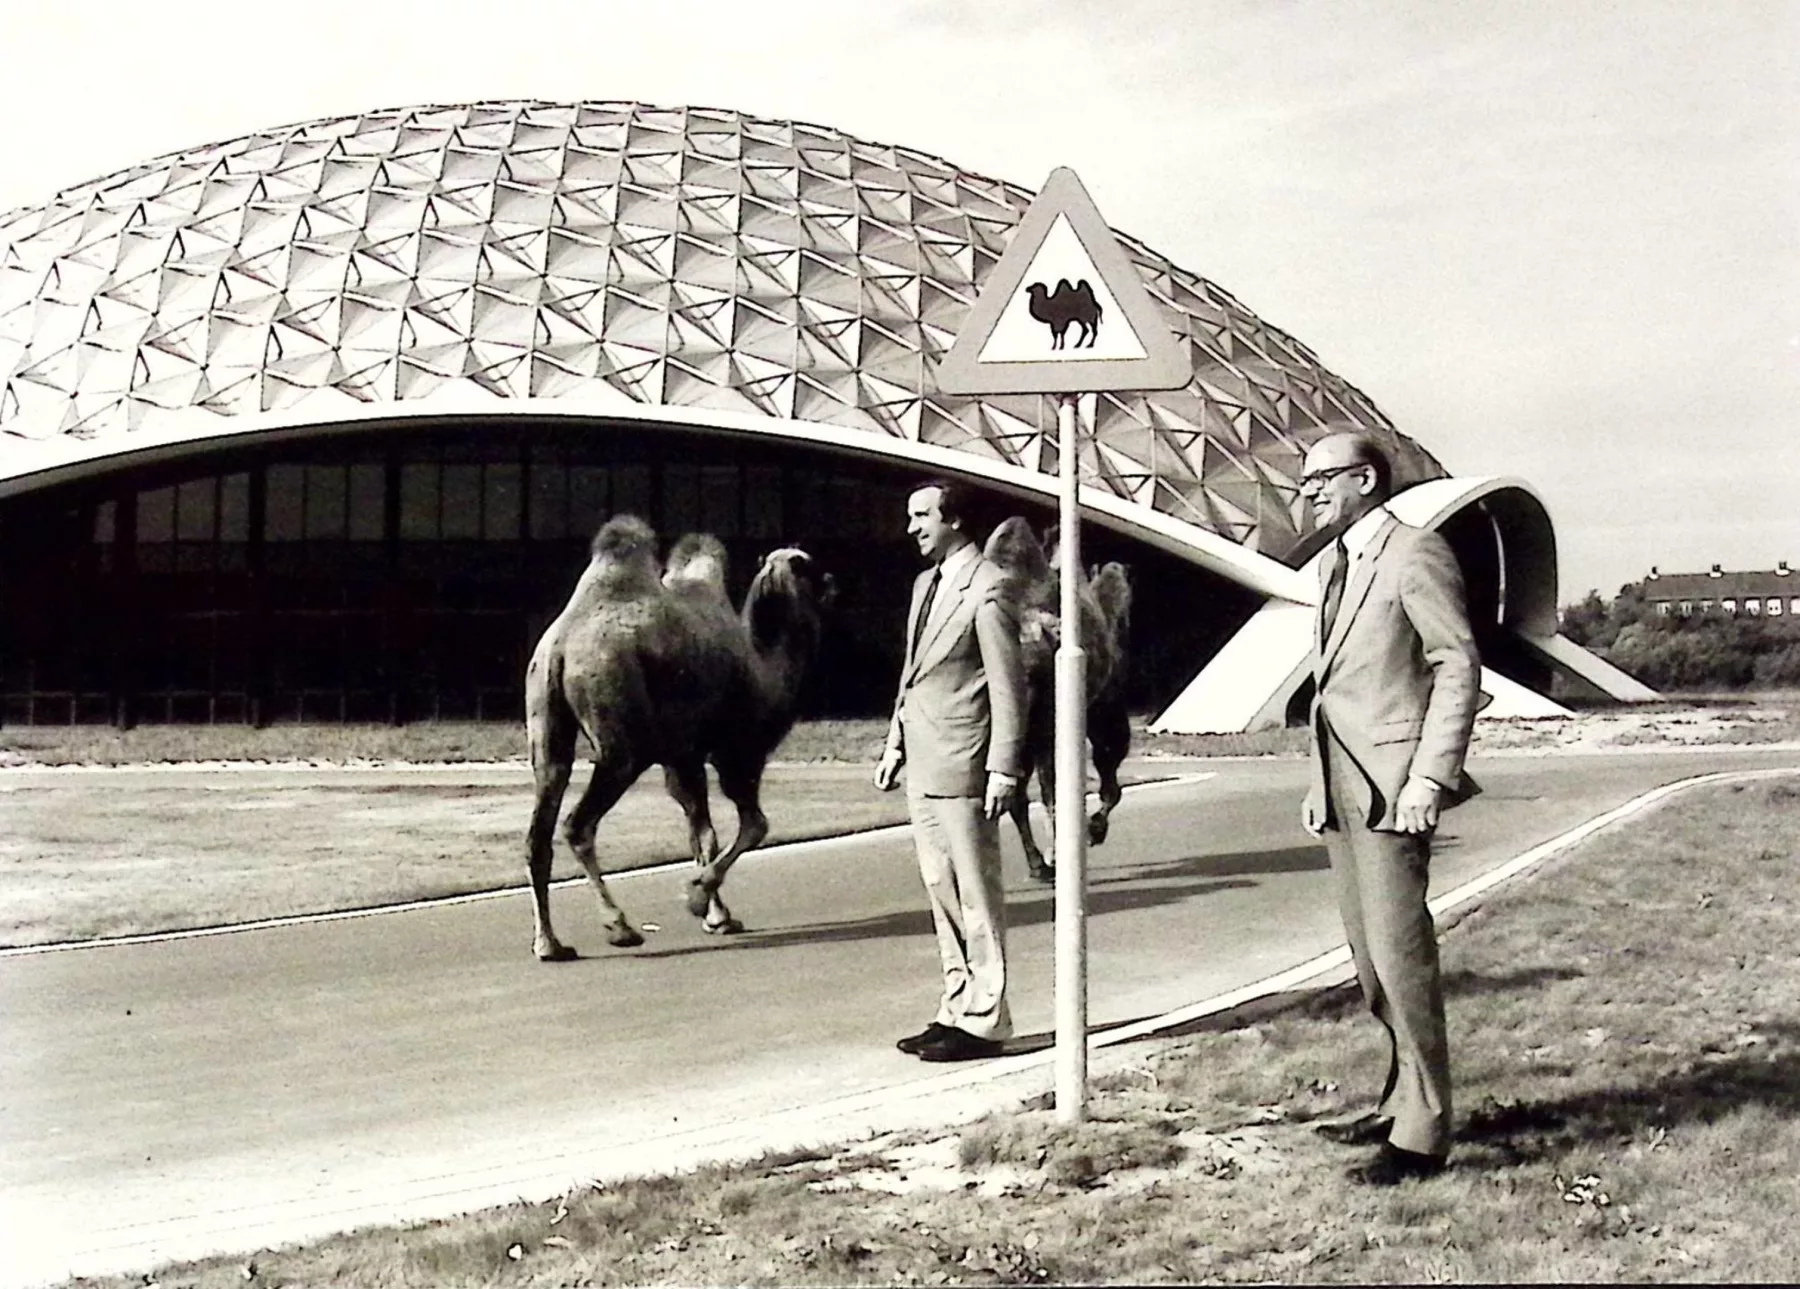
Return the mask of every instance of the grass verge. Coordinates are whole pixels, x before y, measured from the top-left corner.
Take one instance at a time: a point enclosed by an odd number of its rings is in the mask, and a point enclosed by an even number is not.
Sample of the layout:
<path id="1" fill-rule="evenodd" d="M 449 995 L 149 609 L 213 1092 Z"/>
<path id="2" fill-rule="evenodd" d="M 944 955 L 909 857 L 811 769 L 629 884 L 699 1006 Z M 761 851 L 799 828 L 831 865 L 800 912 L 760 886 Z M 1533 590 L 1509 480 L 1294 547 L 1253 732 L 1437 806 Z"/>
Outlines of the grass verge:
<path id="1" fill-rule="evenodd" d="M 1491 898 L 1445 934 L 1443 952 L 1460 1115 L 1453 1166 L 1444 1176 L 1383 1192 L 1356 1189 L 1341 1174 L 1356 1154 L 1324 1143 L 1305 1123 L 1364 1104 L 1380 1074 L 1377 1028 L 1345 989 L 1270 1002 L 1168 1041 L 1108 1052 L 1098 1064 L 1091 1122 L 1064 1127 L 1039 1108 L 992 1117 L 948 1135 L 868 1141 L 833 1156 L 810 1155 L 591 1188 L 546 1205 L 516 1205 L 445 1223 L 355 1234 L 296 1249 L 162 1269 L 153 1279 L 164 1286 L 369 1285 L 827 1284 L 1791 1280 L 1800 1246 L 1800 979 L 1790 878 L 1800 854 L 1800 782 L 1789 778 L 1693 791 L 1589 841 Z"/>

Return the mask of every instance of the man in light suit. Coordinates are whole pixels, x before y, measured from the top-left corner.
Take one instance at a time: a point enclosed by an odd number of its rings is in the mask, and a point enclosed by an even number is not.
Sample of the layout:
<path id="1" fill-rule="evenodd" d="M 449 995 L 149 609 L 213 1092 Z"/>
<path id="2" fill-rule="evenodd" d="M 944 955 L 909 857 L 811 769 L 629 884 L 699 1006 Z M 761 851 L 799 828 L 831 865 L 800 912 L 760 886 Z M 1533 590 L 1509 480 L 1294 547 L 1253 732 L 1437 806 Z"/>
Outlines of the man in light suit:
<path id="1" fill-rule="evenodd" d="M 1343 1144 L 1380 1144 L 1376 1155 L 1350 1171 L 1356 1181 L 1383 1186 L 1441 1171 L 1449 1149 L 1451 1126 L 1450 1072 L 1435 931 L 1426 903 L 1430 839 L 1441 812 L 1477 791 L 1462 771 L 1478 704 L 1480 669 L 1457 560 L 1441 536 L 1399 522 L 1384 505 L 1391 489 L 1391 466 L 1376 444 L 1360 434 L 1336 434 L 1318 441 L 1306 456 L 1300 483 L 1322 530 L 1335 534 L 1325 558 L 1314 662 L 1315 696 L 1311 712 L 1312 782 L 1303 807 L 1303 826 L 1326 840 L 1348 938 L 1364 998 L 1390 1034 L 1390 1063 L 1383 1095 L 1373 1112 L 1317 1126 L 1320 1134 Z"/>
<path id="2" fill-rule="evenodd" d="M 920 575 L 913 589 L 907 647 L 892 722 L 874 783 L 883 791 L 894 789 L 905 766 L 908 804 L 920 869 L 933 914 L 943 972 L 943 992 L 935 1018 L 924 1030 L 898 1040 L 899 1049 L 935 1063 L 997 1056 L 1013 1028 L 1006 997 L 1005 920 L 998 819 L 1008 811 L 1023 772 L 1025 687 L 1015 609 L 1005 594 L 1002 570 L 984 558 L 968 530 L 956 485 L 933 481 L 909 495 L 907 531 L 932 567 Z"/>

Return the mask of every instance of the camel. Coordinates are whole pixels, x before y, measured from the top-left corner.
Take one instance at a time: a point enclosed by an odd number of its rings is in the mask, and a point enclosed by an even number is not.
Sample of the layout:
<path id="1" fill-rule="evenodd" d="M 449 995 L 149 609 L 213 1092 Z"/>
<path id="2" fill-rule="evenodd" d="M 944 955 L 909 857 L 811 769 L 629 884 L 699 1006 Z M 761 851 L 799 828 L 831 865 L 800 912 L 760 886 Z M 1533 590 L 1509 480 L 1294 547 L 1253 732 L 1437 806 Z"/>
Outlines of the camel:
<path id="1" fill-rule="evenodd" d="M 1054 658 L 1060 639 L 1060 577 L 1053 550 L 1041 544 L 1024 518 L 1015 515 L 999 524 L 986 542 L 984 554 L 1005 569 L 1019 615 L 1022 659 L 1027 679 L 1027 772 L 1033 774 L 1052 830 L 1055 818 L 1055 769 Z M 1078 590 L 1086 666 L 1087 736 L 1100 786 L 1099 803 L 1088 819 L 1088 842 L 1101 845 L 1108 835 L 1110 814 L 1123 797 L 1117 773 L 1129 749 L 1130 733 L 1126 688 L 1126 666 L 1131 588 L 1125 565 L 1113 561 L 1091 571 Z M 1032 878 L 1051 881 L 1055 873 L 1032 833 L 1026 792 L 1018 793 L 1011 811 Z"/>
<path id="2" fill-rule="evenodd" d="M 526 672 L 527 728 L 536 793 L 526 844 L 535 916 L 534 954 L 543 962 L 567 961 L 577 956 L 552 930 L 548 899 L 555 825 L 574 764 L 578 733 L 592 747 L 593 775 L 564 825 L 565 836 L 597 894 L 609 944 L 619 948 L 642 944 L 642 937 L 609 894 L 595 853 L 597 824 L 646 768 L 660 763 L 668 790 L 687 816 L 691 852 L 699 870 L 689 883 L 687 906 L 710 934 L 742 931 L 719 892 L 737 858 L 767 837 L 768 825 L 759 803 L 760 782 L 769 756 L 793 724 L 801 684 L 819 646 L 821 609 L 831 590 L 806 552 L 787 546 L 764 557 L 738 614 L 732 611 L 725 587 L 725 548 L 712 536 L 688 535 L 675 545 L 665 570 L 656 567 L 656 536 L 644 521 L 629 515 L 611 518 L 594 537 L 590 558 L 567 605 L 540 638 Z M 706 764 L 712 762 L 722 791 L 738 810 L 738 832 L 723 854 L 710 818 Z"/>
<path id="3" fill-rule="evenodd" d="M 1067 278 L 1059 280 L 1053 292 L 1042 283 L 1030 283 L 1027 288 L 1029 316 L 1049 326 L 1052 334 L 1052 350 L 1065 349 L 1066 334 L 1072 321 L 1079 329 L 1074 348 L 1093 348 L 1104 313 L 1089 282 L 1084 278 L 1072 285 Z"/>

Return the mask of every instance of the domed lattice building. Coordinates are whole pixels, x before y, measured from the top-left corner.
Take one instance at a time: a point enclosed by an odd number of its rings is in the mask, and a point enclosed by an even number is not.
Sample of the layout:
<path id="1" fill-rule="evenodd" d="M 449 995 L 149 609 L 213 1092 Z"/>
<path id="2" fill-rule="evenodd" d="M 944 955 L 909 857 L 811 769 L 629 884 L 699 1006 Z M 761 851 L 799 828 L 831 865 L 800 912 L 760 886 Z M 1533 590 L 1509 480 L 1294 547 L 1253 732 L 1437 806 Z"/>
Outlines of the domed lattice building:
<path id="1" fill-rule="evenodd" d="M 913 558 L 902 537 L 902 499 L 923 474 L 967 478 L 1002 512 L 1050 516 L 1057 467 L 1054 405 L 1043 397 L 944 396 L 933 373 L 1033 194 L 915 151 L 728 111 L 615 103 L 511 102 L 399 109 L 285 127 L 157 159 L 0 218 L 0 721 L 513 718 L 524 656 L 583 562 L 586 538 L 609 512 L 636 510 L 664 532 L 716 531 L 745 575 L 759 547 L 797 541 L 833 566 L 847 591 L 814 709 L 868 713 L 887 701 Z M 1311 532 L 1295 483 L 1304 449 L 1323 432 L 1355 427 L 1387 444 L 1418 520 L 1442 526 L 1463 558 L 1495 665 L 1540 688 L 1554 666 L 1620 687 L 1554 634 L 1554 544 L 1542 505 L 1519 481 L 1456 481 L 1357 390 L 1216 286 L 1126 237 L 1126 252 L 1193 359 L 1194 380 L 1177 392 L 1088 398 L 1082 470 L 1094 558 L 1126 558 L 1140 574 L 1133 643 L 1139 704 L 1161 709 L 1212 659 L 1170 714 L 1197 728 L 1279 720 L 1301 684 L 1289 623 L 1311 597 Z"/>

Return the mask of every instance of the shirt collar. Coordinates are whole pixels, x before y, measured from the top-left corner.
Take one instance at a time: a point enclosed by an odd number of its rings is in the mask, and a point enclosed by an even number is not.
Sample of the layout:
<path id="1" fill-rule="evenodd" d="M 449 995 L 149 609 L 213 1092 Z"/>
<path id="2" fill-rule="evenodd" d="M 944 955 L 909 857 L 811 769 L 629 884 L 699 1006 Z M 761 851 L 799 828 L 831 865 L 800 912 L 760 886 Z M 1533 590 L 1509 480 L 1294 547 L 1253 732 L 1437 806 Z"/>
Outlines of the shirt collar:
<path id="1" fill-rule="evenodd" d="M 939 564 L 938 569 L 941 580 L 948 581 L 980 557 L 980 548 L 972 541 L 961 546 L 950 554 Z"/>
<path id="2" fill-rule="evenodd" d="M 1351 561 L 1358 559 L 1391 514 L 1384 503 L 1376 506 L 1354 522 L 1341 538 Z"/>

